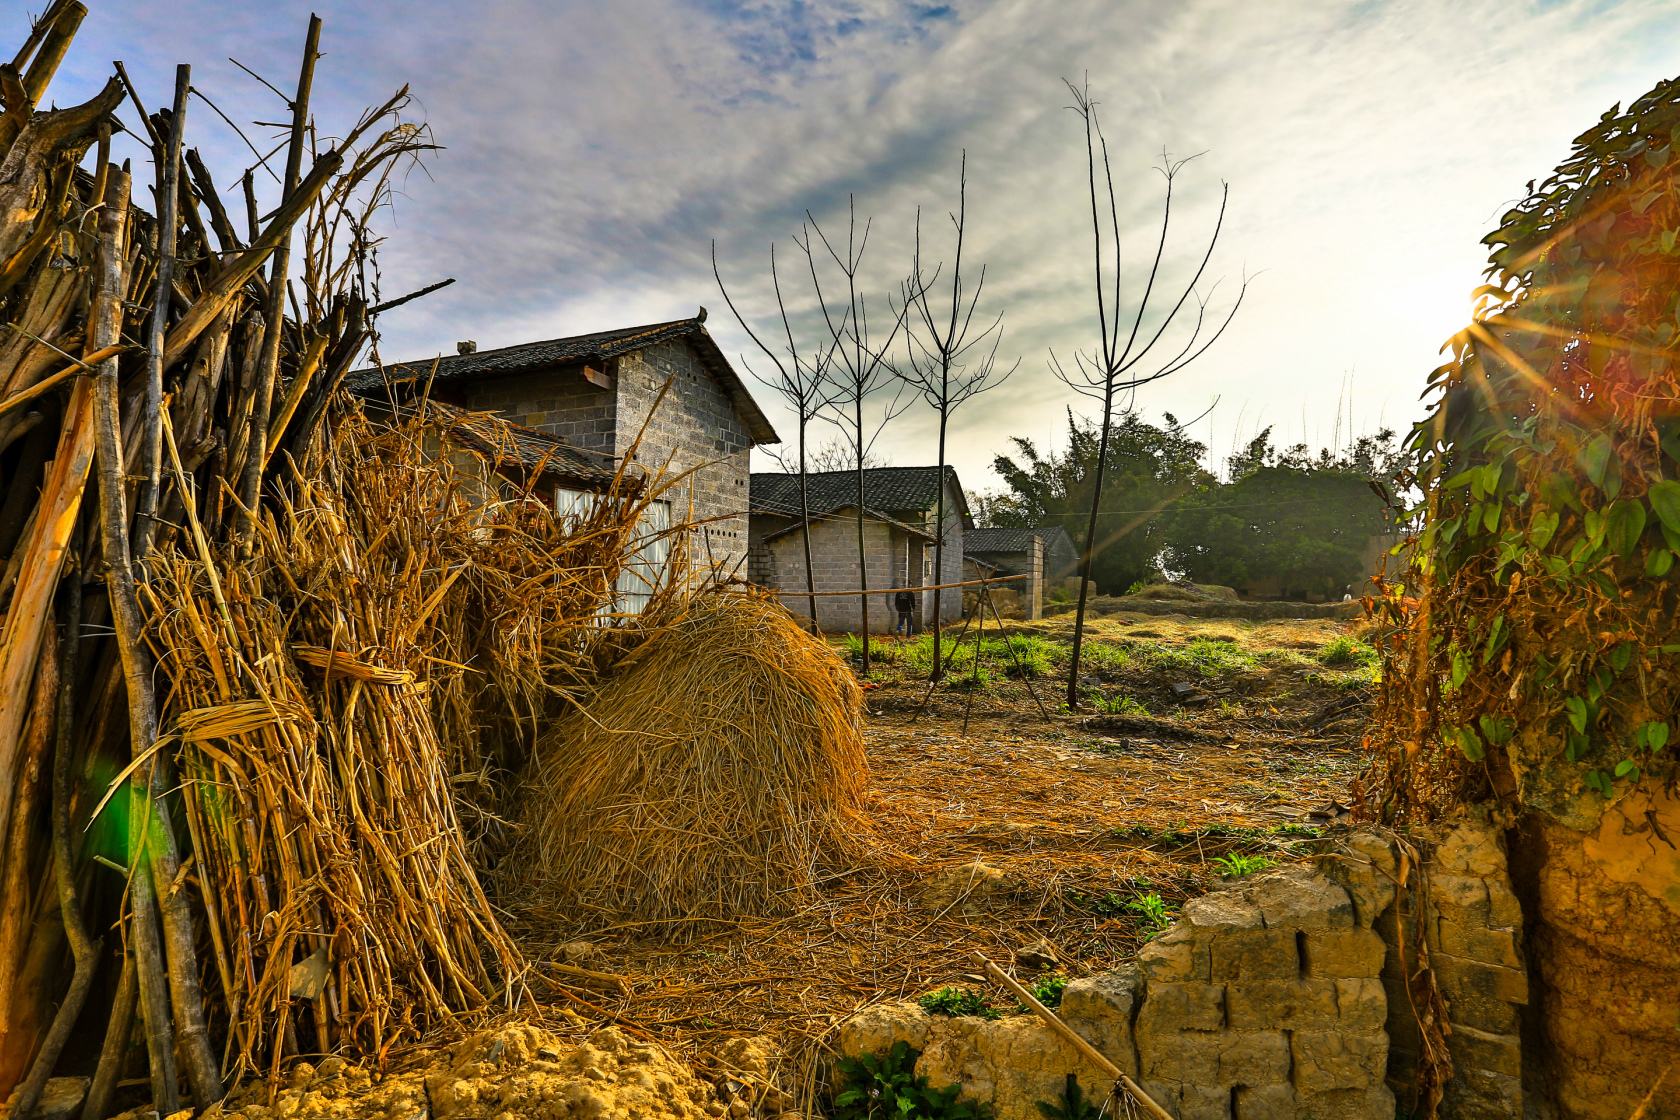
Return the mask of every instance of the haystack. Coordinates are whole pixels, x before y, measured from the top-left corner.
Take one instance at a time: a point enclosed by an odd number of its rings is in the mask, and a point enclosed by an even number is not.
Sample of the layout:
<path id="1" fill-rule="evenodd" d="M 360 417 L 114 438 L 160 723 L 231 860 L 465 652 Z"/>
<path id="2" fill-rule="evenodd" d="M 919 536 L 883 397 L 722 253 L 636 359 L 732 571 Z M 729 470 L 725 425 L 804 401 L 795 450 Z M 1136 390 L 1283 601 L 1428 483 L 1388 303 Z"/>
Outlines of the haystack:
<path id="1" fill-rule="evenodd" d="M 724 919 L 783 911 L 809 891 L 820 870 L 856 857 L 867 827 L 862 813 L 868 768 L 860 735 L 861 692 L 850 671 L 824 643 L 803 631 L 783 608 L 768 599 L 734 592 L 706 594 L 679 606 L 588 700 L 545 733 L 537 746 L 528 796 L 526 858 L 514 860 L 517 896 L 537 908 L 682 931 L 694 929 L 694 919 Z"/>

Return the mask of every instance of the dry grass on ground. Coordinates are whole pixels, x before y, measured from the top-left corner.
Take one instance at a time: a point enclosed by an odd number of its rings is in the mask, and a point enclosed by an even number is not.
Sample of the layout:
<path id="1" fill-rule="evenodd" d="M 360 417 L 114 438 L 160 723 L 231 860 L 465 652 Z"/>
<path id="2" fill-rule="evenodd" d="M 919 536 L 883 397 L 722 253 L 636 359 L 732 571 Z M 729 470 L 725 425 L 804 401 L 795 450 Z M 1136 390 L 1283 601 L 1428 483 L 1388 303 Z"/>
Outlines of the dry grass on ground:
<path id="1" fill-rule="evenodd" d="M 1170 910 L 1211 883 L 1215 858 L 1234 851 L 1284 861 L 1305 854 L 1325 806 L 1341 798 L 1361 763 L 1358 743 L 1372 678 L 1350 625 L 1326 620 L 1271 622 L 1112 617 L 1094 621 L 1086 687 L 1111 713 L 1073 716 L 1059 709 L 1059 687 L 1053 676 L 1033 682 L 1052 714 L 1041 718 L 1023 682 L 988 667 L 989 683 L 976 692 L 944 687 L 919 714 L 925 684 L 904 678 L 912 647 L 877 673 L 866 730 L 872 784 L 869 805 L 882 842 L 881 857 L 820 883 L 818 899 L 785 918 L 714 925 L 680 946 L 623 927 L 522 930 L 532 959 L 560 960 L 562 944 L 584 937 L 595 950 L 548 973 L 590 1019 L 604 1011 L 661 1041 L 699 1049 L 732 1035 L 767 1032 L 795 1052 L 864 1003 L 917 995 L 949 983 L 980 986 L 971 955 L 976 949 L 1005 962 L 1023 945 L 1046 939 L 1072 976 L 1114 966 L 1134 952 L 1150 932 L 1142 900 L 1155 894 Z M 1047 672 L 1057 672 L 1065 622 L 1012 625 L 1010 633 L 1043 639 L 1033 647 Z M 993 882 L 969 868 L 976 860 L 1002 874 Z M 972 882 L 973 892 L 957 900 L 952 889 Z M 1194 689 L 1186 704 L 1175 683 Z M 614 973 L 622 984 L 585 973 Z"/>

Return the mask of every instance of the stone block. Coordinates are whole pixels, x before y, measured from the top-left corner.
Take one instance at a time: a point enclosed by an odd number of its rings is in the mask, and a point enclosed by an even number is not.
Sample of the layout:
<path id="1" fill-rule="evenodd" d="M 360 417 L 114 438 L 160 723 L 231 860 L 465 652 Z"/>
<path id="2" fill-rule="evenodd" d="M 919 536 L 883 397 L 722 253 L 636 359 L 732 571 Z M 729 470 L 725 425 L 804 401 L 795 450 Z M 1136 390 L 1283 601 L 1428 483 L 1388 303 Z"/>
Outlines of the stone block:
<path id="1" fill-rule="evenodd" d="M 1374 833 L 1358 831 L 1348 835 L 1334 852 L 1325 857 L 1322 862 L 1323 871 L 1347 891 L 1354 906 L 1356 924 L 1369 927 L 1394 901 L 1398 864 L 1393 848 L 1387 840 Z"/>
<path id="2" fill-rule="evenodd" d="M 1522 1083 L 1519 1077 L 1471 1068 L 1455 1069 L 1453 1078 L 1444 1086 L 1441 1115 L 1471 1120 L 1522 1120 L 1524 1115 Z"/>
<path id="3" fill-rule="evenodd" d="M 1238 1084 L 1259 1085 L 1288 1083 L 1292 1058 L 1288 1037 L 1283 1031 L 1265 1030 L 1186 1031 L 1171 1035 L 1151 1035 L 1139 1028 L 1139 1040 L 1142 1075 L 1147 1078 L 1178 1082 L 1187 1094 L 1194 1087 L 1221 1087 L 1229 1100 L 1231 1087 Z"/>
<path id="4" fill-rule="evenodd" d="M 1448 874 L 1431 874 L 1428 880 L 1429 906 L 1442 916 L 1465 923 L 1488 925 L 1490 916 L 1490 904 L 1486 881 L 1479 877 Z"/>
<path id="5" fill-rule="evenodd" d="M 1291 1037 L 1291 1052 L 1293 1059 L 1293 1084 L 1301 1097 L 1344 1089 L 1363 1089 L 1382 1084 L 1387 1064 L 1388 1038 L 1382 1031 L 1348 1031 L 1334 1029 L 1319 1031 L 1295 1031 Z"/>
<path id="6" fill-rule="evenodd" d="M 1224 990 L 1221 986 L 1195 983 L 1149 983 L 1137 1021 L 1139 1045 L 1143 1045 L 1142 1035 L 1167 1036 L 1184 1031 L 1217 1031 L 1225 1024 Z"/>
<path id="7" fill-rule="evenodd" d="M 1320 979 L 1254 980 L 1226 986 L 1226 1022 L 1233 1029 L 1277 1029 L 1326 1028 L 1336 1023 L 1339 1015 L 1336 981 Z"/>
<path id="8" fill-rule="evenodd" d="M 1520 1041 L 1516 1034 L 1496 1034 L 1453 1021 L 1447 1043 L 1455 1069 L 1479 1069 L 1516 1078 L 1521 1077 L 1521 1060 Z"/>
<path id="9" fill-rule="evenodd" d="M 1464 820 L 1454 824 L 1439 840 L 1432 855 L 1431 864 L 1439 872 L 1487 878 L 1503 878 L 1507 872 L 1507 863 L 1499 832 L 1490 825 L 1479 821 Z"/>
<path id="10" fill-rule="evenodd" d="M 861 1011 L 840 1024 L 837 1038 L 839 1053 L 849 1057 L 888 1051 L 897 1041 L 904 1041 L 914 1049 L 921 1050 L 927 1046 L 931 1028 L 930 1017 L 915 1002 L 876 1004 Z"/>
<path id="11" fill-rule="evenodd" d="M 1392 1120 L 1396 1115 L 1395 1097 L 1387 1086 L 1379 1083 L 1371 1087 L 1334 1090 L 1318 1093 L 1298 1092 L 1294 1120 Z"/>
<path id="12" fill-rule="evenodd" d="M 1293 1088 L 1286 1084 L 1258 1086 L 1238 1086 L 1232 1094 L 1232 1120 L 1294 1120 L 1297 1116 L 1297 1104 Z"/>
<path id="13" fill-rule="evenodd" d="M 1301 973 L 1296 931 L 1288 929 L 1252 929 L 1231 932 L 1215 939 L 1210 946 L 1210 978 L 1217 983 L 1270 979 L 1296 979 Z"/>
<path id="14" fill-rule="evenodd" d="M 1129 1075 L 1135 1076 L 1137 1060 L 1133 1031 L 1133 1024 L 1143 993 L 1143 982 L 1137 965 L 1128 965 L 1119 969 L 1070 982 L 1064 990 L 1059 1012 L 1065 1022 Z"/>
<path id="15" fill-rule="evenodd" d="M 1137 960 L 1144 976 L 1152 982 L 1175 982 L 1208 981 L 1211 975 L 1210 964 L 1209 938 L 1190 926 L 1181 922 L 1161 936 L 1146 944 L 1138 953 Z"/>
<path id="16" fill-rule="evenodd" d="M 1215 1085 L 1186 1084 L 1183 1088 L 1177 1117 L 1181 1120 L 1231 1120 L 1231 1090 Z"/>
<path id="17" fill-rule="evenodd" d="M 1235 889 L 1213 892 L 1186 903 L 1183 910 L 1184 922 L 1197 929 L 1215 933 L 1262 928 L 1264 924 L 1260 908 Z"/>
<path id="18" fill-rule="evenodd" d="M 1499 929 L 1467 924 L 1444 917 L 1437 922 L 1434 944 L 1439 952 L 1453 956 L 1510 968 L 1522 968 L 1522 960 L 1518 951 L 1514 932 L 1510 929 Z"/>
<path id="19" fill-rule="evenodd" d="M 1354 909 L 1348 892 L 1321 872 L 1305 868 L 1291 868 L 1267 875 L 1256 881 L 1243 893 L 1260 909 L 1266 928 L 1314 930 L 1354 926 Z"/>
<path id="20" fill-rule="evenodd" d="M 1489 899 L 1489 926 L 1497 928 L 1522 929 L 1524 921 L 1521 904 L 1507 882 L 1495 879 L 1486 881 Z"/>
<path id="21" fill-rule="evenodd" d="M 1525 971 L 1481 962 L 1438 952 L 1431 954 L 1430 962 L 1436 976 L 1438 986 L 1449 999 L 1479 997 L 1521 1006 L 1527 1003 L 1529 996 L 1528 978 Z"/>
<path id="22" fill-rule="evenodd" d="M 1308 932 L 1302 946 L 1302 966 L 1307 976 L 1327 978 L 1358 977 L 1374 977 L 1380 975 L 1388 948 L 1380 935 L 1368 928 L 1348 928 Z"/>
<path id="23" fill-rule="evenodd" d="M 1384 983 L 1378 978 L 1342 978 L 1334 981 L 1336 986 L 1339 1021 L 1341 1028 L 1349 1030 L 1382 1030 L 1388 1019 L 1389 999 Z"/>

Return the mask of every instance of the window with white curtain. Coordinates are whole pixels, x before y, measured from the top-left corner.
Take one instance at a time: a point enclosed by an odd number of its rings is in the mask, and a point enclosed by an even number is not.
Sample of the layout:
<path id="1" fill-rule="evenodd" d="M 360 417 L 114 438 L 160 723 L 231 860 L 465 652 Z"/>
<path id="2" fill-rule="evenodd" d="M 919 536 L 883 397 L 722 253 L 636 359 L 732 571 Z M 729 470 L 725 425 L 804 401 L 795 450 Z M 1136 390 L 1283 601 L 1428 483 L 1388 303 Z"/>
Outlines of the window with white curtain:
<path id="1" fill-rule="evenodd" d="M 669 577 L 671 545 L 669 532 L 671 525 L 670 502 L 654 501 L 644 506 L 632 540 L 633 554 L 619 575 L 615 588 L 615 602 L 604 610 L 604 615 L 636 615 L 646 608 L 655 593 Z M 554 493 L 554 508 L 563 517 L 587 515 L 602 497 L 596 492 L 557 486 Z"/>

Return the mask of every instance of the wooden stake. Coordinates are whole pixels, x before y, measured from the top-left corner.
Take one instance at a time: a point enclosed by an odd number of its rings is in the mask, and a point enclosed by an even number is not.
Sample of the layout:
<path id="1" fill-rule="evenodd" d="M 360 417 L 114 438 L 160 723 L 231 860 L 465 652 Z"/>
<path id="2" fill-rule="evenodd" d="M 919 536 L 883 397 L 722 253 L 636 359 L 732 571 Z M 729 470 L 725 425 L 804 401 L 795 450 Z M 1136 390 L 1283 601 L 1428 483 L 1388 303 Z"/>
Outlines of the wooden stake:
<path id="1" fill-rule="evenodd" d="M 1175 1120 L 1169 1113 L 1111 1061 L 1045 1006 L 1026 988 L 982 954 L 977 952 L 973 955 L 988 974 L 1007 988 L 1086 1058 L 1114 1080 L 1138 1106 L 1156 1120 Z"/>

